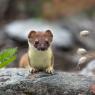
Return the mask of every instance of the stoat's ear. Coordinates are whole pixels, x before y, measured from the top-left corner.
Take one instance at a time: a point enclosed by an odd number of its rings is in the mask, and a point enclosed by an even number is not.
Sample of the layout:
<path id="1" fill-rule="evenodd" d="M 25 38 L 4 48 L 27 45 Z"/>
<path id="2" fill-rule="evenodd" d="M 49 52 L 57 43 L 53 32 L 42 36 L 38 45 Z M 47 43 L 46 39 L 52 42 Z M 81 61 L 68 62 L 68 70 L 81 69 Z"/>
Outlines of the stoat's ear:
<path id="1" fill-rule="evenodd" d="M 36 33 L 36 31 L 30 31 L 28 35 L 28 38 L 32 38 Z"/>
<path id="2" fill-rule="evenodd" d="M 46 30 L 46 34 L 50 37 L 53 37 L 53 35 L 51 31 L 52 30 Z"/>

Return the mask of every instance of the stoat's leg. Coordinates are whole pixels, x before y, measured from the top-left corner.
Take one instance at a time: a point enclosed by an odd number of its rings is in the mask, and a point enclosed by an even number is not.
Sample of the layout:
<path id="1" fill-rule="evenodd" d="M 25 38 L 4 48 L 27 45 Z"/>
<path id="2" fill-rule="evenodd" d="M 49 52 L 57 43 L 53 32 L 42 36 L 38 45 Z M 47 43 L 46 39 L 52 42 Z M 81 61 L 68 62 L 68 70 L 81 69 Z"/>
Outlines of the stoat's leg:
<path id="1" fill-rule="evenodd" d="M 49 66 L 46 70 L 47 73 L 53 74 L 54 72 L 54 67 L 53 69 L 54 65 L 54 57 L 52 55 L 51 64 L 49 64 Z"/>
<path id="2" fill-rule="evenodd" d="M 27 67 L 27 69 L 28 69 L 30 73 L 34 73 L 37 72 L 37 69 L 33 67 L 32 68 L 29 64 Z"/>
<path id="3" fill-rule="evenodd" d="M 53 74 L 54 72 L 54 70 L 52 66 L 50 68 L 49 66 L 46 70 L 47 73 Z"/>

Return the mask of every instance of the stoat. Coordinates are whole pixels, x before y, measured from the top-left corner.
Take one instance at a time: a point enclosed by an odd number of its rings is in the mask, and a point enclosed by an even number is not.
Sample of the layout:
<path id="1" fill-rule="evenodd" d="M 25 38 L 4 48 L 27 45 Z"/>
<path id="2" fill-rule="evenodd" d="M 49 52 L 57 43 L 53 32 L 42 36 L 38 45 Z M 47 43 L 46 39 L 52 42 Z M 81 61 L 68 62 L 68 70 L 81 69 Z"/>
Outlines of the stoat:
<path id="1" fill-rule="evenodd" d="M 54 69 L 53 66 L 54 68 L 54 58 L 53 53 L 51 48 L 51 44 L 53 39 L 53 35 L 51 31 L 49 30 L 47 30 L 43 32 L 35 31 L 31 31 L 28 35 L 28 46 L 29 44 L 28 52 L 24 54 L 21 58 L 19 65 L 19 67 L 28 68 L 29 68 L 29 69 L 32 73 L 42 70 L 47 72 L 48 73 L 53 73 Z"/>

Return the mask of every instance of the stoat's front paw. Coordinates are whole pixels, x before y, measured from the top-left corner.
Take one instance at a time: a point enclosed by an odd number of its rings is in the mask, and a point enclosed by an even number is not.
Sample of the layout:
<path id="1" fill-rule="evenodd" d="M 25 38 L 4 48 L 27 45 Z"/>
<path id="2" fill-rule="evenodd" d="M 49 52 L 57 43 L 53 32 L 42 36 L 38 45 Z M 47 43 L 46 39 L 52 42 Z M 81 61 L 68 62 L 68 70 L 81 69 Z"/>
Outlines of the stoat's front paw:
<path id="1" fill-rule="evenodd" d="M 50 74 L 53 74 L 54 73 L 54 69 L 51 67 L 50 67 L 46 69 L 46 72 Z"/>
<path id="2" fill-rule="evenodd" d="M 29 68 L 29 72 L 32 73 L 38 72 L 37 71 L 37 69 L 33 68 Z"/>

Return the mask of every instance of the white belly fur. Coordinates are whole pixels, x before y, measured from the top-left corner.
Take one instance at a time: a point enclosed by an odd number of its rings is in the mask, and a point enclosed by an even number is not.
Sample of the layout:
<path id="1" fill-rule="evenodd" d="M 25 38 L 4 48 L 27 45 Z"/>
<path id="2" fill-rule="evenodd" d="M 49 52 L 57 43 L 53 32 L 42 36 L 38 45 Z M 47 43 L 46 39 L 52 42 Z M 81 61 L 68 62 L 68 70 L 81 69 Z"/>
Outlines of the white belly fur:
<path id="1" fill-rule="evenodd" d="M 45 51 L 38 51 L 36 48 L 32 47 L 33 48 L 29 48 L 29 53 L 28 51 L 29 55 L 30 61 L 31 66 L 35 67 L 33 68 L 44 69 L 48 68 L 51 63 L 52 53 L 52 52 L 51 48 L 47 48 L 49 49 Z"/>

